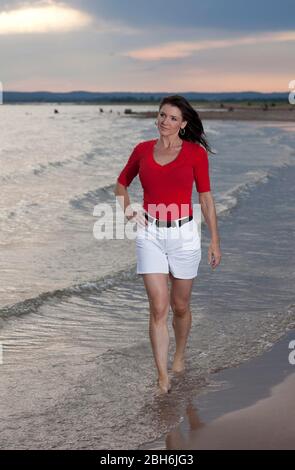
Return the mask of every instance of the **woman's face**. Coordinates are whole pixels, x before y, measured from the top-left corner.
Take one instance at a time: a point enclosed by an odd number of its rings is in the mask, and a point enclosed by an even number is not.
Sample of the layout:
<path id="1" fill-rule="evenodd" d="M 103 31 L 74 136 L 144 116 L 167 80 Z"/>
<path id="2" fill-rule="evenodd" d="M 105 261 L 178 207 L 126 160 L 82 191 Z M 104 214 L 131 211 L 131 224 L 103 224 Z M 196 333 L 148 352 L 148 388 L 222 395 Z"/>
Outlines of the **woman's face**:
<path id="1" fill-rule="evenodd" d="M 184 129 L 186 122 L 182 120 L 182 115 L 181 111 L 178 107 L 168 104 L 164 104 L 161 108 L 158 114 L 158 128 L 160 133 L 166 136 L 171 135 L 178 134 L 181 127 Z"/>

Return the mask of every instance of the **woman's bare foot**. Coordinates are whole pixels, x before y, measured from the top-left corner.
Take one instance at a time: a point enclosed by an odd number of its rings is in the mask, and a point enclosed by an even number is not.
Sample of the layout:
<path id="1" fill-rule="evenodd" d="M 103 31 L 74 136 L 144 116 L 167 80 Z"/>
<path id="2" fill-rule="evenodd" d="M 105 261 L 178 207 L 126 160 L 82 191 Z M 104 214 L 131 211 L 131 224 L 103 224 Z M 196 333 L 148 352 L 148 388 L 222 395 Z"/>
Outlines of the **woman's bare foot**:
<path id="1" fill-rule="evenodd" d="M 171 384 L 169 380 L 168 375 L 167 377 L 159 378 L 158 379 L 158 385 L 160 393 L 169 393 L 171 388 Z"/>
<path id="2" fill-rule="evenodd" d="M 185 365 L 184 358 L 179 358 L 175 357 L 173 363 L 172 368 L 173 372 L 179 373 L 184 372 L 185 368 Z"/>

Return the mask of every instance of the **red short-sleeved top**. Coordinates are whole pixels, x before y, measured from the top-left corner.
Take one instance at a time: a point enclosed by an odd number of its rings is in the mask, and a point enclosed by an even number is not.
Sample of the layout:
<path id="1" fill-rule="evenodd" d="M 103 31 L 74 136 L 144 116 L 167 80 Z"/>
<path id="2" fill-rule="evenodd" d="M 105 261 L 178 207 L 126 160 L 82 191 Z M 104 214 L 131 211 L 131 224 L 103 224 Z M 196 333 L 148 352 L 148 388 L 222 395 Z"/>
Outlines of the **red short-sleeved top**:
<path id="1" fill-rule="evenodd" d="M 193 215 L 192 202 L 191 203 L 193 184 L 194 180 L 198 193 L 211 191 L 210 184 L 208 153 L 204 147 L 200 144 L 183 140 L 182 147 L 176 158 L 172 161 L 164 165 L 161 165 L 155 161 L 153 152 L 157 139 L 141 142 L 135 146 L 125 166 L 116 180 L 127 188 L 138 173 L 143 189 L 143 207 L 149 214 L 162 220 L 172 220 L 190 215 Z"/>

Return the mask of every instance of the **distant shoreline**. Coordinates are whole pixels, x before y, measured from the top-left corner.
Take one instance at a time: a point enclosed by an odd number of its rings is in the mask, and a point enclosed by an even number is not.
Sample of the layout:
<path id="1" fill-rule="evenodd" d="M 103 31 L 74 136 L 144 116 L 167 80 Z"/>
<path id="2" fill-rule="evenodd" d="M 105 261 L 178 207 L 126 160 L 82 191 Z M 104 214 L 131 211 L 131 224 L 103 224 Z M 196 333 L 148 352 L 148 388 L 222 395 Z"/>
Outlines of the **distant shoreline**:
<path id="1" fill-rule="evenodd" d="M 211 111 L 203 111 L 199 110 L 198 113 L 202 120 L 248 120 L 253 121 L 257 120 L 262 121 L 280 121 L 295 122 L 295 111 L 291 110 L 264 111 L 260 110 L 237 110 L 225 112 Z M 129 117 L 144 118 L 155 118 L 157 115 L 157 113 L 138 112 L 136 113 L 131 113 L 127 115 L 123 115 Z"/>
<path id="2" fill-rule="evenodd" d="M 189 101 L 198 112 L 202 120 L 232 120 L 263 121 L 278 121 L 295 122 L 295 105 L 288 104 L 290 102 L 272 101 L 246 100 L 248 101 L 230 102 L 226 101 L 222 102 L 199 102 Z M 114 111 L 117 106 L 125 106 L 125 110 L 120 112 L 121 116 L 127 117 L 144 118 L 156 118 L 158 113 L 158 107 L 159 103 L 151 102 L 124 102 L 104 102 L 100 103 L 78 102 L 25 102 L 3 103 L 2 106 L 19 105 L 48 105 L 57 107 L 67 105 L 88 105 L 95 106 L 99 109 L 101 113 L 106 112 L 110 112 L 111 110 L 104 110 L 102 106 L 114 107 Z M 155 106 L 157 109 L 150 111 L 136 111 L 137 106 Z"/>
<path id="3" fill-rule="evenodd" d="M 207 105 L 203 103 L 199 106 L 191 103 L 198 112 L 202 120 L 243 120 L 276 121 L 282 121 L 295 122 L 295 106 L 288 103 L 272 103 L 270 104 L 266 103 L 248 102 L 246 103 L 216 103 Z M 153 118 L 157 117 L 157 111 L 133 111 L 131 107 L 128 112 L 124 114 L 125 116 L 141 118 Z"/>

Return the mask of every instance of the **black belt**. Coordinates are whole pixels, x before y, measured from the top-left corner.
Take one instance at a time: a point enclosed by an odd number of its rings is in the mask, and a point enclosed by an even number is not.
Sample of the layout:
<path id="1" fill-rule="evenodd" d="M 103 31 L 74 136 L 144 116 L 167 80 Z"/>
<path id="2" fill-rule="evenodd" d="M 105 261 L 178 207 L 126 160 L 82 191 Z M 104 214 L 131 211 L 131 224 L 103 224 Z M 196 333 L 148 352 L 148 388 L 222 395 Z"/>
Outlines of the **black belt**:
<path id="1" fill-rule="evenodd" d="M 178 220 L 166 221 L 162 221 L 156 218 L 151 217 L 151 216 L 146 213 L 145 212 L 145 217 L 148 221 L 153 222 L 155 219 L 156 223 L 155 221 L 156 226 L 161 227 L 169 227 L 174 226 L 172 227 L 180 226 L 192 220 L 193 218 L 193 216 L 191 215 L 183 219 Z"/>

